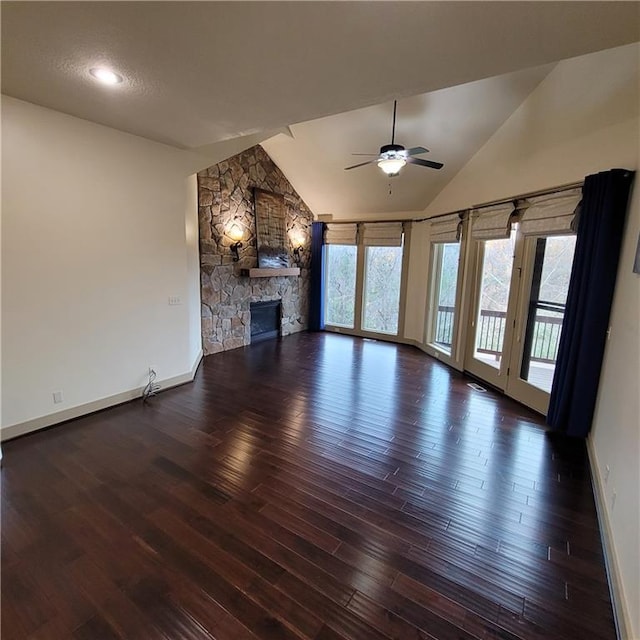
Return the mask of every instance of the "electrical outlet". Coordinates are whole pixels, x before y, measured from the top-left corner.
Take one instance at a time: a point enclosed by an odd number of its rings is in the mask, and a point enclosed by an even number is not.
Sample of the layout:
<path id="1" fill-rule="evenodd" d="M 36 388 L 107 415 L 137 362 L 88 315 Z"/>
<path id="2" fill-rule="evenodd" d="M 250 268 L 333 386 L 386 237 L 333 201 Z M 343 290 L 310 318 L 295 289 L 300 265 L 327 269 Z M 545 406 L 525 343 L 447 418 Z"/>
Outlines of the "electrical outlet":
<path id="1" fill-rule="evenodd" d="M 616 503 L 617 493 L 615 489 L 614 489 L 612 493 L 611 502 L 611 511 L 613 512 Z"/>
<path id="2" fill-rule="evenodd" d="M 181 305 L 182 303 L 182 298 L 179 296 L 169 296 L 168 300 L 168 304 L 172 306 Z"/>
<path id="3" fill-rule="evenodd" d="M 61 391 L 54 391 L 53 394 L 53 400 L 54 404 L 58 404 L 63 402 L 63 392 Z"/>
<path id="4" fill-rule="evenodd" d="M 604 480 L 605 484 L 608 483 L 609 478 L 610 474 L 610 469 L 609 465 L 606 465 L 605 467 L 605 471 Z"/>

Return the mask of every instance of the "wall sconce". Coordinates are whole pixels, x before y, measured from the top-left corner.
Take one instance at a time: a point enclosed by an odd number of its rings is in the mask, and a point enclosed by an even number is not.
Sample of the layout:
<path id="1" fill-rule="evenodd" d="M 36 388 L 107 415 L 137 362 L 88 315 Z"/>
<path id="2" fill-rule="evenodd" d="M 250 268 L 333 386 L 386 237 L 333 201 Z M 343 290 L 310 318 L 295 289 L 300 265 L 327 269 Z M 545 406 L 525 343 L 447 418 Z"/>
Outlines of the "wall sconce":
<path id="1" fill-rule="evenodd" d="M 230 246 L 231 251 L 234 255 L 233 259 L 234 263 L 239 261 L 239 250 L 243 245 L 241 241 L 243 236 L 242 230 L 237 224 L 233 224 L 228 232 L 229 238 L 234 241 Z"/>
<path id="2" fill-rule="evenodd" d="M 293 247 L 293 254 L 296 264 L 300 265 L 301 258 L 301 254 L 304 250 L 304 239 L 303 235 L 299 232 L 293 232 L 290 236 Z"/>

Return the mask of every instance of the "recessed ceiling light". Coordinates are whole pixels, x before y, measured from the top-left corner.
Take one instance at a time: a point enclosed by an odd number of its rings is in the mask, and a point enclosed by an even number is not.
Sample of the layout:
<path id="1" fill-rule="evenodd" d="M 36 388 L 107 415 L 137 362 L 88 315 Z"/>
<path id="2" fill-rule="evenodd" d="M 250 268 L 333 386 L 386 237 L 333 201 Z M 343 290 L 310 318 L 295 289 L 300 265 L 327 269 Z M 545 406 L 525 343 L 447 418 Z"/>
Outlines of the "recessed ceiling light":
<path id="1" fill-rule="evenodd" d="M 123 77 L 106 68 L 102 67 L 98 67 L 90 69 L 90 74 L 96 79 L 104 84 L 113 85 L 121 83 L 123 81 Z"/>

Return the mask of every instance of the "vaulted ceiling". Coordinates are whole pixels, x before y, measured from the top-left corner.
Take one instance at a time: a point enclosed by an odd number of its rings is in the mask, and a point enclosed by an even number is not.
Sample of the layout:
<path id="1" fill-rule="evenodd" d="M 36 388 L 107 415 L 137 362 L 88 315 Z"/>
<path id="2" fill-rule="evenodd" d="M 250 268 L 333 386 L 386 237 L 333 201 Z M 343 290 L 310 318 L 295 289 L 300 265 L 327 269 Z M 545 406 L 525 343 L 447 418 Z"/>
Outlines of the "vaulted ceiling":
<path id="1" fill-rule="evenodd" d="M 180 148 L 198 149 L 241 136 L 289 127 L 293 137 L 276 136 L 263 144 L 316 212 L 371 213 L 422 209 L 537 84 L 555 61 L 640 40 L 637 2 L 2 2 L 2 91 L 8 95 Z M 423 145 L 432 151 L 426 156 L 446 163 L 441 172 L 408 166 L 391 190 L 374 165 L 344 173 L 343 167 L 354 163 L 351 152 L 374 152 L 389 140 L 392 100 L 398 98 L 398 141 L 408 146 Z M 98 86 L 87 70 L 98 65 L 110 66 L 125 78 L 123 83 L 114 87 Z"/>
<path id="2" fill-rule="evenodd" d="M 430 151 L 417 157 L 445 163 L 441 170 L 409 165 L 403 168 L 399 176 L 388 179 L 374 163 L 345 172 L 344 168 L 369 159 L 352 153 L 377 153 L 381 145 L 391 143 L 393 106 L 391 102 L 290 126 L 290 135 L 280 134 L 265 141 L 261 144 L 291 181 L 310 208 L 317 214 L 331 214 L 337 217 L 377 214 L 407 216 L 423 210 L 429 203 L 524 100 L 554 65 L 547 65 L 423 94 L 398 101 L 395 141 L 407 148 L 421 146 Z"/>

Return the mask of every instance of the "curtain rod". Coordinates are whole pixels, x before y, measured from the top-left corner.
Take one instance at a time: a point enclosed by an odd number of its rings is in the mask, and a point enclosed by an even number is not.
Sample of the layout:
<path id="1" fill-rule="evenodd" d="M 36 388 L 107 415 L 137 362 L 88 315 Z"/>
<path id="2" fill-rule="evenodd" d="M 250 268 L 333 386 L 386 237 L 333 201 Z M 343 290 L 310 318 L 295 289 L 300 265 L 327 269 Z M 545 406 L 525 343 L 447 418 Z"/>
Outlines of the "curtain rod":
<path id="1" fill-rule="evenodd" d="M 409 220 L 407 221 L 421 222 L 435 219 L 451 215 L 459 212 L 507 203 L 522 199 L 538 196 L 548 195 L 583 186 L 584 180 L 577 182 L 569 183 L 546 189 L 539 190 L 500 199 L 479 204 L 475 204 L 469 207 L 455 211 L 436 215 L 419 219 Z"/>
<path id="2" fill-rule="evenodd" d="M 403 219 L 369 220 L 371 221 L 358 220 L 326 221 L 332 224 L 355 224 L 364 222 L 379 223 L 391 223 L 422 222 L 436 219 L 451 215 L 472 209 L 477 209 L 485 207 L 508 203 L 517 200 L 531 197 L 547 195 L 583 186 L 584 180 L 577 182 L 569 183 L 551 188 L 534 191 L 514 196 L 504 198 L 479 204 L 475 204 L 469 207 L 428 217 L 413 219 Z"/>
<path id="3" fill-rule="evenodd" d="M 551 188 L 534 191 L 519 195 L 474 205 L 469 208 L 474 209 L 501 204 L 505 204 L 516 200 L 552 194 L 583 186 L 584 180 L 577 182 L 569 183 Z"/>

